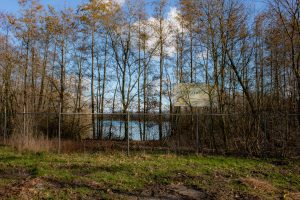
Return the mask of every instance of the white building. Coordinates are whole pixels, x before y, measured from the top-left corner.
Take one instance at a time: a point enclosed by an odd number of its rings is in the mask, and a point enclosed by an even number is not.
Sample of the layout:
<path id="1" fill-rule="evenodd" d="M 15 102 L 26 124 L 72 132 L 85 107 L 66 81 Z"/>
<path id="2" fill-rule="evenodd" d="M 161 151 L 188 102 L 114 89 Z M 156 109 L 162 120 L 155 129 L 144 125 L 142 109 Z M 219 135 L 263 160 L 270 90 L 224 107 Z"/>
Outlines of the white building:
<path id="1" fill-rule="evenodd" d="M 212 105 L 213 107 L 217 107 L 217 97 L 216 92 L 212 86 L 204 84 L 182 83 L 175 85 L 173 92 L 173 97 L 174 107 L 184 107 L 195 108 L 193 107 L 200 108 L 207 108 L 211 106 Z"/>

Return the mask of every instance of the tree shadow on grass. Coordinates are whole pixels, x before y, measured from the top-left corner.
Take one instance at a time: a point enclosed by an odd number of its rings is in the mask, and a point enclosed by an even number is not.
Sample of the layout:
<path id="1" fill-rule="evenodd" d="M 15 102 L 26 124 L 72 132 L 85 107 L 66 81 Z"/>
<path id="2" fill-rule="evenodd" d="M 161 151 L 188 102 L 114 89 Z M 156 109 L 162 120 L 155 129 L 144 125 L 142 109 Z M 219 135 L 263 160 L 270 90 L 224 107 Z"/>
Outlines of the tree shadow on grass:
<path id="1" fill-rule="evenodd" d="M 62 169 L 70 171 L 73 175 L 80 176 L 84 176 L 98 172 L 117 173 L 133 174 L 133 170 L 127 165 L 121 165 L 115 166 L 117 165 L 107 166 L 93 166 L 85 164 L 81 165 L 82 164 L 74 164 L 70 165 L 64 165 L 57 167 L 60 169 Z"/>
<path id="2" fill-rule="evenodd" d="M 10 156 L 2 156 L 0 155 L 1 164 L 2 163 L 8 163 L 14 161 L 18 159 L 20 159 L 20 157 L 16 156 L 8 155 Z"/>

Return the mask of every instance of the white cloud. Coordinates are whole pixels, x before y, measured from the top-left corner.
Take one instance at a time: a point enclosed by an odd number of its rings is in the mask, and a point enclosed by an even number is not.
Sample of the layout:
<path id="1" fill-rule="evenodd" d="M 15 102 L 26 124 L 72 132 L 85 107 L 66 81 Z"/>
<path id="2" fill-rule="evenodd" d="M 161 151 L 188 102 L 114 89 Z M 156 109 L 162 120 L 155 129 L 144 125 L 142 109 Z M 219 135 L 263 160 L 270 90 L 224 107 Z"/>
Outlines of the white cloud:
<path id="1" fill-rule="evenodd" d="M 112 0 L 114 1 L 120 5 L 123 5 L 125 2 L 125 0 Z"/>
<path id="2" fill-rule="evenodd" d="M 179 25 L 178 16 L 180 13 L 180 12 L 176 7 L 172 7 L 167 15 L 167 22 L 168 20 L 170 24 L 171 22 L 171 24 L 176 27 L 180 27 Z"/>
<path id="3" fill-rule="evenodd" d="M 125 3 L 125 0 L 114 0 L 118 3 L 121 4 L 121 5 Z"/>
<path id="4" fill-rule="evenodd" d="M 176 44 L 175 39 L 176 34 L 182 32 L 187 34 L 187 30 L 181 26 L 180 22 L 178 17 L 180 12 L 176 7 L 171 7 L 169 11 L 166 15 L 166 17 L 163 22 L 163 32 L 165 43 L 164 50 L 166 54 L 172 57 L 176 54 Z M 157 47 L 159 36 L 159 31 L 158 29 L 159 25 L 159 21 L 154 17 L 150 17 L 142 23 L 142 28 L 141 26 L 142 31 L 143 31 L 148 34 L 149 38 L 147 42 L 147 48 L 151 49 L 152 48 Z M 154 59 L 158 59 L 158 53 L 154 57 Z M 138 26 L 138 25 L 137 21 L 134 25 L 134 26 Z"/>
<path id="5" fill-rule="evenodd" d="M 125 2 L 125 0 L 111 0 L 111 1 L 116 3 L 120 5 L 123 5 Z M 110 2 L 110 0 L 104 0 L 104 2 Z"/>
<path id="6" fill-rule="evenodd" d="M 163 23 L 164 28 L 163 29 L 163 33 L 165 36 L 165 51 L 169 56 L 173 56 L 176 52 L 175 45 L 174 37 L 175 39 L 175 32 L 181 29 L 180 23 L 178 20 L 179 11 L 176 7 L 172 7 L 167 14 L 167 16 Z M 149 24 L 152 26 L 149 26 L 145 29 L 150 29 L 146 32 L 153 36 L 148 40 L 148 46 L 155 46 L 159 37 L 158 34 L 159 34 L 157 30 L 156 31 L 152 28 L 148 28 L 151 27 L 156 27 L 159 25 L 159 21 L 153 17 L 151 17 L 147 20 L 147 24 Z M 186 32 L 185 30 L 182 31 Z"/>

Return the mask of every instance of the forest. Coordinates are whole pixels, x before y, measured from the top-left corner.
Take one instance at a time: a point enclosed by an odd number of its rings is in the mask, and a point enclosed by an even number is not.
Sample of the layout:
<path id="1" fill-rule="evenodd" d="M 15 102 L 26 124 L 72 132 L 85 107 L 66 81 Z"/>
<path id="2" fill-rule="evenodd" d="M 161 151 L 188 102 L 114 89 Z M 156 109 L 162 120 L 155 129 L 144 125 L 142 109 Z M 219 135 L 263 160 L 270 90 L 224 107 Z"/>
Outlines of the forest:
<path id="1" fill-rule="evenodd" d="M 220 199 L 251 200 L 275 199 L 292 200 L 300 199 L 300 0 L 87 0 L 56 0 L 2 0 L 0 8 L 0 199 L 142 199 L 146 200 L 167 199 L 216 200 Z"/>
<path id="2" fill-rule="evenodd" d="M 290 153 L 299 154 L 300 98 L 300 0 L 278 0 L 266 1 L 260 11 L 255 11 L 247 2 L 235 0 L 179 0 L 173 8 L 168 5 L 172 2 L 165 0 L 127 0 L 122 4 L 112 0 L 88 0 L 75 8 L 66 6 L 62 9 L 43 5 L 37 0 L 19 0 L 20 10 L 15 14 L 0 12 L 0 106 L 2 139 L 13 137 L 16 133 L 31 134 L 44 131 L 45 117 L 36 124 L 39 114 L 48 114 L 47 121 L 47 136 L 56 137 L 57 131 L 57 115 L 66 114 L 60 119 L 65 132 L 64 137 L 80 139 L 83 135 L 77 131 L 82 130 L 88 120 L 91 124 L 92 138 L 101 140 L 106 137 L 100 130 L 103 125 L 104 113 L 120 114 L 133 113 L 142 114 L 146 122 L 150 115 L 156 115 L 159 126 L 159 139 L 163 137 L 162 123 L 166 120 L 176 124 L 180 121 L 195 124 L 195 113 L 200 116 L 201 125 L 197 125 L 205 134 L 188 137 L 205 145 L 208 140 L 212 149 L 226 149 L 234 148 L 237 152 L 241 147 L 249 153 L 260 154 L 267 139 L 273 148 L 279 148 L 282 156 L 288 147 Z M 176 107 L 173 96 L 174 87 L 179 84 L 198 84 L 204 86 L 211 105 L 201 109 L 191 106 L 184 109 Z M 193 115 L 191 119 L 179 120 L 183 113 Z M 125 140 L 128 136 L 128 123 L 125 123 Z M 90 116 L 76 117 L 82 113 L 90 113 Z M 190 125 L 191 132 L 195 133 L 194 125 Z M 201 113 L 205 113 L 208 117 L 203 120 Z M 243 140 L 238 143 L 232 139 Z M 168 117 L 174 114 L 176 119 Z M 170 128 L 175 131 L 182 128 Z M 69 112 L 75 115 L 66 116 Z M 217 106 L 212 105 L 216 100 Z"/>

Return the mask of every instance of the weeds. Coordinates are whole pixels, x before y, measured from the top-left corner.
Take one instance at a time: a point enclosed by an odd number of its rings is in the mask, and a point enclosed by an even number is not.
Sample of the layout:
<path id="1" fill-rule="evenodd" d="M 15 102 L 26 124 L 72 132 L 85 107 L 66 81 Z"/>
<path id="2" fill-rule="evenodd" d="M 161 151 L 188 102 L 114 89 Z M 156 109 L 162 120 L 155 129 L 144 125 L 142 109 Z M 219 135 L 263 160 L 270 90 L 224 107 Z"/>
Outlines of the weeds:
<path id="1" fill-rule="evenodd" d="M 6 191 L 5 186 L 28 181 L 28 178 L 32 180 L 41 179 L 41 187 L 47 189 L 42 191 L 38 187 L 36 190 L 40 192 L 43 197 L 51 196 L 51 198 L 56 199 L 60 198 L 65 199 L 80 198 L 93 199 L 99 195 L 103 198 L 110 197 L 114 195 L 130 195 L 139 196 L 143 191 L 155 186 L 168 193 L 167 188 L 173 184 L 181 184 L 199 190 L 203 190 L 217 198 L 226 197 L 230 198 L 237 194 L 242 197 L 245 195 L 250 195 L 262 198 L 276 197 L 281 198 L 286 191 L 291 192 L 299 192 L 300 188 L 299 161 L 288 162 L 286 165 L 274 165 L 274 160 L 265 160 L 216 156 L 184 156 L 151 154 L 135 155 L 128 157 L 123 154 L 117 153 L 115 155 L 109 154 L 67 154 L 59 155 L 51 153 L 33 153 L 29 152 L 21 153 L 6 147 L 0 147 L 0 177 L 6 177 L 0 181 L 0 194 Z M 273 188 L 270 193 L 260 192 L 255 189 L 256 184 L 267 188 Z M 53 194 L 52 190 L 56 190 Z"/>

